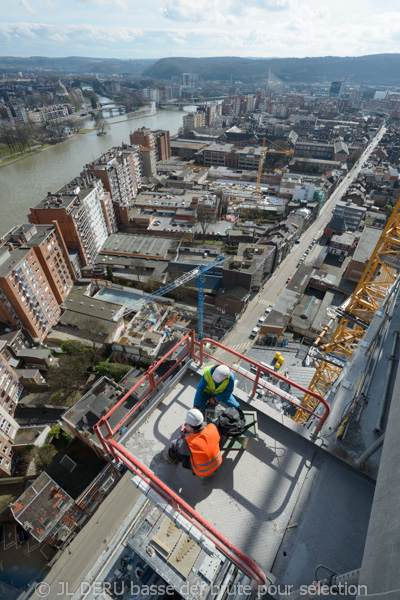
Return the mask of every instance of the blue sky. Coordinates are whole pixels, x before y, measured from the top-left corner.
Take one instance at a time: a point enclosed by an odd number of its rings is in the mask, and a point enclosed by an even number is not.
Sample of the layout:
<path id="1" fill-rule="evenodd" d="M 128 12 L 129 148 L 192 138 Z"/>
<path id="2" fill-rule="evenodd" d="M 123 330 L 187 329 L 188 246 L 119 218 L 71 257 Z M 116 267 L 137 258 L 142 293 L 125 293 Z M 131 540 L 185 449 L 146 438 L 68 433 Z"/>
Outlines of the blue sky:
<path id="1" fill-rule="evenodd" d="M 357 56 L 376 53 L 400 51 L 400 3 L 396 0 L 330 0 L 326 2 L 315 0 L 195 0 L 62 0 L 0 0 L 0 54 L 16 56 L 85 56 L 115 58 L 157 58 L 169 56 L 249 56 L 254 57 Z"/>

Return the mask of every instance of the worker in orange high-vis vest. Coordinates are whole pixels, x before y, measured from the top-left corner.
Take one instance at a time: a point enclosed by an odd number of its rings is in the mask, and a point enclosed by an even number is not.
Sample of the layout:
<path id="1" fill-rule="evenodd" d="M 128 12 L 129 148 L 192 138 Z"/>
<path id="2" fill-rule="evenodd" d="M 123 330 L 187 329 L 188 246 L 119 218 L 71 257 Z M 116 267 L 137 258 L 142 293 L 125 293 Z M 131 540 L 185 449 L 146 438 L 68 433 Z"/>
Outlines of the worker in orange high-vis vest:
<path id="1" fill-rule="evenodd" d="M 187 411 L 185 422 L 182 424 L 180 437 L 172 442 L 170 447 L 164 455 L 166 460 L 171 463 L 176 463 L 181 462 L 183 467 L 192 470 L 194 474 L 200 477 L 209 477 L 218 469 L 222 462 L 222 458 L 219 446 L 220 436 L 216 427 L 211 423 L 205 426 L 203 414 L 200 410 L 194 408 Z"/>

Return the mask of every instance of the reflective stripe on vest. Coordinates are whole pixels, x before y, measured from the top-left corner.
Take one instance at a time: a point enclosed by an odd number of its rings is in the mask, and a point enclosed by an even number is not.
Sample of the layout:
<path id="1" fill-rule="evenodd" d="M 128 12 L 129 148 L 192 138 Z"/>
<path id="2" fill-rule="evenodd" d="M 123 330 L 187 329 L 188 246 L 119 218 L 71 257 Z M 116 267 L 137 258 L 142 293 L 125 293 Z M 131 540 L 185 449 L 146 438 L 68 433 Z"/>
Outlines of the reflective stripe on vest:
<path id="1" fill-rule="evenodd" d="M 227 387 L 230 381 L 230 377 L 221 382 L 217 388 L 212 376 L 212 367 L 205 367 L 203 373 L 205 380 L 206 378 L 207 385 L 204 392 L 212 394 L 217 394 L 223 392 Z"/>
<path id="2" fill-rule="evenodd" d="M 212 424 L 208 424 L 200 433 L 193 433 L 186 437 L 187 442 L 192 454 L 191 459 L 191 465 L 193 470 L 196 475 L 201 476 L 211 475 L 222 463 L 222 458 L 219 447 L 220 436 L 216 427 Z"/>

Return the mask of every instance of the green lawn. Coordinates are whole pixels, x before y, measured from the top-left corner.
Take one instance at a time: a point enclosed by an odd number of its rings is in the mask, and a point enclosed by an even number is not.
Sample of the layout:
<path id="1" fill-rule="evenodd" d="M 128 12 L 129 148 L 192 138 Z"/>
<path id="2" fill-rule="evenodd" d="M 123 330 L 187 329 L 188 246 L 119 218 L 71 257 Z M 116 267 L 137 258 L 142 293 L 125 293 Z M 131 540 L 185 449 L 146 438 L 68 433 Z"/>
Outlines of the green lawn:
<path id="1" fill-rule="evenodd" d="M 51 146 L 51 144 L 47 143 L 37 148 L 33 149 L 20 153 L 16 153 L 8 148 L 2 148 L 0 151 L 0 162 L 5 163 L 33 154 L 38 151 Z"/>

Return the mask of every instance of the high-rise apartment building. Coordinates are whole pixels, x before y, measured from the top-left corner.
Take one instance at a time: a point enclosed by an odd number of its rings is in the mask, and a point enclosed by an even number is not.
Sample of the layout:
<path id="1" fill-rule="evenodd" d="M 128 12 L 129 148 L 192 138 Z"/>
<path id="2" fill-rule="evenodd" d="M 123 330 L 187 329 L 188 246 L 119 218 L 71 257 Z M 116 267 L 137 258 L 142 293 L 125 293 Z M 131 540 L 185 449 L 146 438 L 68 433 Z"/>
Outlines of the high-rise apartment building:
<path id="1" fill-rule="evenodd" d="M 206 119 L 205 112 L 201 112 L 197 111 L 198 112 L 189 113 L 183 117 L 183 125 L 184 133 L 187 133 L 197 128 L 205 127 Z"/>
<path id="2" fill-rule="evenodd" d="M 155 137 L 152 131 L 145 127 L 141 127 L 143 128 L 138 129 L 132 133 L 130 133 L 130 141 L 131 145 L 135 145 L 155 149 L 156 142 L 155 141 Z"/>
<path id="3" fill-rule="evenodd" d="M 118 228 L 129 227 L 129 209 L 137 195 L 142 175 L 139 151 L 137 147 L 122 146 L 124 147 L 113 148 L 85 167 L 85 172 L 92 175 L 101 180 L 106 191 L 110 193 Z"/>
<path id="4" fill-rule="evenodd" d="M 0 477 L 5 477 L 11 475 L 11 470 L 13 462 L 12 448 L 15 436 L 19 428 L 18 424 L 13 417 L 15 409 L 22 391 L 22 386 L 19 382 L 18 376 L 3 355 L 0 346 Z"/>
<path id="5" fill-rule="evenodd" d="M 31 342 L 38 343 L 42 342 L 48 332 L 58 321 L 61 314 L 60 304 L 64 301 L 72 287 L 75 277 L 65 244 L 57 224 L 45 226 L 25 225 L 18 226 L 5 236 L 0 247 L 0 320 L 13 326 L 21 328 Z"/>
<path id="6" fill-rule="evenodd" d="M 31 213 L 28 218 L 31 223 L 38 224 L 50 224 L 56 221 L 64 239 L 66 246 L 73 252 L 78 252 L 81 267 L 92 263 L 110 233 L 116 232 L 116 224 L 109 198 L 100 181 L 86 176 L 77 178 L 62 188 L 55 194 L 49 193 L 47 197 L 34 208 L 31 208 Z"/>
<path id="7" fill-rule="evenodd" d="M 139 152 L 141 163 L 142 172 L 144 177 L 150 178 L 152 177 L 156 177 L 157 173 L 156 164 L 156 154 L 154 148 L 140 147 Z"/>
<path id="8" fill-rule="evenodd" d="M 130 134 L 130 141 L 132 145 L 137 145 L 140 157 L 143 176 L 148 178 L 155 177 L 157 173 L 156 166 L 158 147 L 156 136 L 150 129 L 143 127 Z"/>
<path id="9" fill-rule="evenodd" d="M 139 146 L 139 149 L 143 171 L 143 175 L 147 177 L 156 176 L 156 161 L 161 161 L 166 160 L 171 157 L 170 135 L 170 131 L 158 130 L 153 132 L 147 128 L 143 127 L 130 134 L 130 144 Z"/>
<path id="10" fill-rule="evenodd" d="M 153 131 L 156 142 L 155 151 L 156 149 L 156 160 L 161 161 L 166 160 L 171 157 L 170 132 L 166 130 L 158 130 L 154 132 Z"/>

